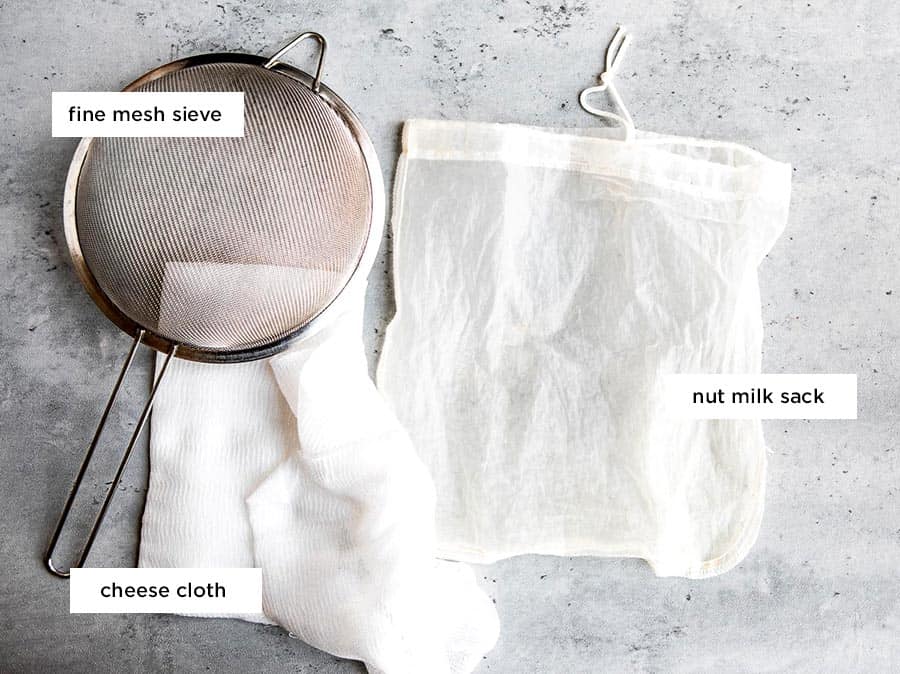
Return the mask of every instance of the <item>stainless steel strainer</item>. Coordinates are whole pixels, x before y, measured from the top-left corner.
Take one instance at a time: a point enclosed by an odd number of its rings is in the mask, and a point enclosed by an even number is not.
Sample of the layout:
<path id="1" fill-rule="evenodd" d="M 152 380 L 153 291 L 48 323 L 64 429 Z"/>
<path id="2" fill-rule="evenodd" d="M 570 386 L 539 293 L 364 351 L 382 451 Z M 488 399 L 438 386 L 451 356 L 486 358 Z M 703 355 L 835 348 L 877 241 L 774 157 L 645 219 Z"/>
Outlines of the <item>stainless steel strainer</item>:
<path id="1" fill-rule="evenodd" d="M 280 352 L 325 318 L 351 286 L 364 281 L 379 243 L 384 214 L 383 186 L 377 159 L 365 130 L 349 107 L 320 81 L 326 43 L 321 34 L 304 32 L 269 59 L 241 53 L 205 55 L 172 62 L 147 73 L 127 87 L 125 91 L 170 92 L 243 91 L 245 103 L 245 133 L 243 138 L 85 138 L 78 146 L 69 170 L 64 203 L 65 233 L 75 269 L 89 293 L 105 314 L 134 340 L 51 539 L 44 562 L 59 577 L 69 576 L 51 559 L 111 409 L 141 342 L 167 354 L 107 493 L 74 566 L 83 566 L 172 357 L 218 363 L 251 361 Z M 321 47 L 314 77 L 278 60 L 289 50 L 309 37 Z"/>

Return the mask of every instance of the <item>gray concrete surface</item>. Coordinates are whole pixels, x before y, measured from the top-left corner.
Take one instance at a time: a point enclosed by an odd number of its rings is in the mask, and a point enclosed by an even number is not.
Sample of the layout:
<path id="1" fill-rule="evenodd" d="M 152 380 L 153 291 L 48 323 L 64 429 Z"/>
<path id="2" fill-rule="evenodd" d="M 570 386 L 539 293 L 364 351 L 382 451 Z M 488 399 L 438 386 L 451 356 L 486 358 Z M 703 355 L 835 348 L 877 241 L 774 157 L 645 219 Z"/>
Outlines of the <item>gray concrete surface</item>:
<path id="1" fill-rule="evenodd" d="M 577 93 L 599 72 L 604 47 L 617 21 L 636 33 L 619 85 L 640 128 L 743 142 L 796 167 L 789 228 L 761 268 L 767 372 L 858 372 L 860 418 L 854 422 L 766 422 L 771 453 L 766 514 L 758 543 L 744 563 L 724 576 L 703 581 L 657 578 L 639 561 L 524 557 L 477 569 L 500 611 L 503 636 L 478 670 L 484 672 L 715 671 L 885 672 L 900 669 L 900 468 L 898 464 L 898 345 L 900 338 L 898 243 L 900 14 L 892 0 L 845 2 L 763 0 L 590 3 L 575 0 L 378 2 L 237 2 L 0 0 L 0 145 L 0 312 L 0 671 L 79 671 L 353 672 L 361 669 L 290 639 L 279 629 L 229 621 L 160 616 L 69 616 L 67 584 L 44 573 L 39 560 L 46 538 L 128 342 L 93 306 L 67 263 L 61 227 L 61 191 L 74 140 L 50 139 L 50 91 L 117 89 L 135 76 L 172 58 L 216 50 L 268 51 L 299 29 L 318 29 L 332 42 L 325 80 L 359 112 L 374 139 L 389 185 L 403 119 L 414 116 L 579 126 L 596 123 L 577 108 Z M 94 557 L 109 565 L 133 565 L 147 468 L 143 452 L 129 469 Z M 366 338 L 375 361 L 382 327 L 392 312 L 388 235 L 372 278 Z M 125 412 L 134 414 L 147 377 L 126 397 Z M 113 425 L 119 435 L 127 431 L 127 413 Z M 145 353 L 139 362 L 145 375 L 151 359 Z"/>

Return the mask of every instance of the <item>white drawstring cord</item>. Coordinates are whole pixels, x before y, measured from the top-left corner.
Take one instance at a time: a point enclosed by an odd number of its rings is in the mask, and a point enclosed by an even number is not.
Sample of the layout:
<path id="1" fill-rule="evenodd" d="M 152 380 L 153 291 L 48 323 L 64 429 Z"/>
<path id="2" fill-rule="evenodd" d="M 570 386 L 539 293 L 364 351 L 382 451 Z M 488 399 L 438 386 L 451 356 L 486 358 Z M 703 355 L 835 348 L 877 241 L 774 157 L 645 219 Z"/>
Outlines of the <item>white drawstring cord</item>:
<path id="1" fill-rule="evenodd" d="M 614 84 L 614 77 L 620 64 L 620 58 L 624 52 L 631 38 L 623 26 L 617 26 L 617 30 L 607 48 L 605 59 L 605 69 L 599 76 L 600 85 L 584 88 L 579 97 L 579 102 L 583 109 L 590 114 L 613 121 L 624 128 L 626 141 L 630 141 L 633 137 L 635 128 L 633 120 L 622 100 Z M 593 93 L 607 91 L 613 103 L 621 114 L 599 109 L 595 107 L 587 100 Z"/>

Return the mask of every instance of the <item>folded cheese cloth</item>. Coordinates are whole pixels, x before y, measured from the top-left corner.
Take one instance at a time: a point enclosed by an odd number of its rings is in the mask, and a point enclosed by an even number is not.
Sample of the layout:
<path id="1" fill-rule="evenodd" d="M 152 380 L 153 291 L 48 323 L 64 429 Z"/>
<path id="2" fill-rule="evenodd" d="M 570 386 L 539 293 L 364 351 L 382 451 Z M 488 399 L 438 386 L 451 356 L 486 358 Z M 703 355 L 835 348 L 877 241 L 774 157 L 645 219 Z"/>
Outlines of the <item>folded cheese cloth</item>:
<path id="1" fill-rule="evenodd" d="M 268 361 L 223 366 L 174 360 L 155 404 L 150 445 L 150 481 L 142 528 L 139 565 L 146 567 L 262 567 L 264 615 L 229 616 L 278 624 L 305 641 L 332 654 L 364 661 L 373 674 L 469 673 L 497 640 L 498 624 L 495 610 L 466 565 L 434 560 L 434 492 L 431 480 L 405 434 L 369 380 L 361 339 L 362 291 L 354 291 L 341 314 L 295 349 Z M 325 273 L 320 271 L 249 266 L 238 275 L 232 265 L 206 265 L 186 277 L 205 276 L 212 287 L 231 278 L 249 278 L 263 284 L 269 275 Z M 184 304 L 176 301 L 185 269 L 174 263 L 166 272 L 161 311 L 164 320 L 183 320 L 167 313 Z"/>
<path id="2" fill-rule="evenodd" d="M 393 216 L 396 314 L 387 331 L 376 380 L 436 480 L 438 551 L 445 558 L 483 562 L 524 553 L 641 557 L 660 575 L 703 577 L 723 572 L 740 562 L 756 538 L 763 507 L 765 450 L 760 421 L 672 419 L 663 409 L 664 382 L 669 373 L 759 373 L 762 335 L 757 267 L 786 225 L 791 168 L 736 144 L 635 132 L 626 113 L 608 116 L 626 127 L 583 132 L 498 124 L 417 120 L 406 123 L 396 179 Z"/>

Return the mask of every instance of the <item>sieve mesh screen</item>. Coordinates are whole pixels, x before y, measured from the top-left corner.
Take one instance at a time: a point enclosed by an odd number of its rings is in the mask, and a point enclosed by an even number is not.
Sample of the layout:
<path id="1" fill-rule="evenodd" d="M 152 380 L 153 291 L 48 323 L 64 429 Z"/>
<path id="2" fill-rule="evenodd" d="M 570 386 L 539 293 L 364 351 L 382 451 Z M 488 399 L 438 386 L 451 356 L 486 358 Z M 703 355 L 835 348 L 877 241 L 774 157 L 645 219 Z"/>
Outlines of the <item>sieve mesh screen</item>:
<path id="1" fill-rule="evenodd" d="M 245 91 L 245 136 L 241 138 L 96 138 L 90 145 L 78 179 L 75 208 L 77 237 L 87 265 L 105 295 L 130 319 L 174 342 L 213 352 L 252 349 L 275 341 L 308 323 L 340 293 L 357 266 L 369 233 L 372 202 L 371 185 L 363 151 L 344 122 L 326 101 L 297 80 L 249 63 L 206 63 L 171 72 L 141 86 L 138 91 Z"/>

